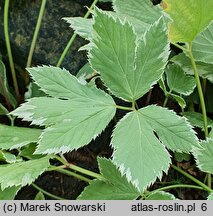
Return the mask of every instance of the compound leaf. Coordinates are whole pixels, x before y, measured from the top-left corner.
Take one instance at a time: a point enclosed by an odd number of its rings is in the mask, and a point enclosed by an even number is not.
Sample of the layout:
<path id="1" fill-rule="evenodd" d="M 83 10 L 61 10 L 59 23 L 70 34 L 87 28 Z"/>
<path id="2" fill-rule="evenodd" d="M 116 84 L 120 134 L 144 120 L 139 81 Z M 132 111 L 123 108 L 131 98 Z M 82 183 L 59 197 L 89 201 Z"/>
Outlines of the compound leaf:
<path id="1" fill-rule="evenodd" d="M 213 159 L 212 161 L 213 155 L 213 139 L 209 139 L 206 141 L 202 141 L 201 146 L 203 148 L 198 148 L 194 149 L 193 153 L 195 157 L 197 165 L 199 169 L 205 172 L 212 173 L 213 173 Z"/>
<path id="2" fill-rule="evenodd" d="M 16 163 L 7 165 L 1 165 L 0 168 L 0 179 L 1 189 L 3 190 L 6 188 L 14 186 L 24 186 L 28 184 L 30 184 L 40 175 L 49 167 L 49 160 L 50 158 L 51 157 L 47 156 L 40 159 L 33 160 Z"/>
<path id="3" fill-rule="evenodd" d="M 172 20 L 172 21 L 169 26 L 169 37 L 172 42 L 192 42 L 197 35 L 202 31 L 209 25 L 213 18 L 212 7 L 213 9 L 213 1 L 199 0 L 164 0 L 165 10 L 165 12 L 169 14 Z"/>
<path id="4" fill-rule="evenodd" d="M 174 195 L 170 193 L 162 191 L 158 191 L 154 192 L 149 195 L 144 199 L 146 200 L 176 200 L 176 199 Z"/>
<path id="5" fill-rule="evenodd" d="M 153 106 L 149 106 L 147 107 L 127 114 L 117 125 L 113 133 L 111 144 L 114 148 L 113 161 L 119 166 L 121 171 L 127 175 L 128 180 L 130 180 L 142 191 L 149 185 L 154 182 L 157 177 L 161 177 L 163 171 L 166 172 L 169 166 L 170 161 L 170 157 L 164 146 L 174 151 L 181 152 L 190 152 L 194 146 L 198 146 L 198 141 L 192 128 L 185 119 L 178 116 L 173 112 L 161 107 Z M 159 139 L 158 139 L 154 133 L 155 131 Z"/>
<path id="6" fill-rule="evenodd" d="M 101 158 L 98 158 L 99 168 L 101 173 L 107 181 L 96 180 L 92 181 L 89 186 L 86 187 L 82 193 L 78 198 L 80 200 L 130 200 L 135 199 L 140 195 L 139 193 L 133 185 L 129 182 L 127 180 L 125 176 L 122 176 L 117 167 L 109 160 Z"/>
<path id="7" fill-rule="evenodd" d="M 181 67 L 175 64 L 169 64 L 166 68 L 165 73 L 166 71 L 167 79 L 167 83 L 169 87 L 170 91 L 173 91 L 180 94 L 185 95 L 189 95 L 193 92 L 196 85 L 194 77 L 186 75 Z"/>
<path id="8" fill-rule="evenodd" d="M 161 177 L 163 171 L 167 172 L 170 162 L 171 162 L 169 153 L 167 152 L 165 148 L 155 136 L 152 129 L 143 117 L 141 110 L 139 110 L 127 114 L 117 125 L 113 133 L 111 144 L 114 147 L 113 160 L 120 168 L 121 172 L 126 175 L 128 180 L 132 182 L 142 192 L 149 185 L 155 181 L 157 177 Z"/>
<path id="9" fill-rule="evenodd" d="M 1 133 L 0 140 L 0 148 L 3 149 L 13 149 L 21 147 L 33 142 L 38 142 L 39 138 L 39 137 L 41 134 L 42 130 L 38 129 L 29 128 L 10 126 L 0 124 L 0 135 Z"/>
<path id="10" fill-rule="evenodd" d="M 0 187 L 0 200 L 14 200 L 14 199 L 16 195 L 20 189 L 22 187 L 18 186 L 12 186 L 14 187 L 9 187 L 3 190 L 2 191 Z"/>
<path id="11" fill-rule="evenodd" d="M 132 101 L 137 99 L 144 95 L 160 78 L 163 72 L 169 53 L 169 48 L 166 33 L 166 26 L 162 18 L 156 22 L 148 29 L 143 38 L 136 45 L 136 36 L 131 26 L 126 22 L 122 23 L 118 18 L 115 19 L 107 14 L 97 9 L 95 20 L 94 29 L 96 33 L 96 37 L 93 41 L 93 47 L 90 52 L 89 56 L 92 67 L 101 75 L 101 77 L 107 86 L 115 95 L 128 101 Z"/>
<path id="12" fill-rule="evenodd" d="M 49 67 L 51 68 L 44 67 L 30 69 L 30 72 L 38 84 L 48 93 L 52 96 L 59 97 L 59 98 L 42 97 L 38 98 L 33 98 L 29 100 L 20 107 L 13 111 L 12 114 L 38 125 L 44 125 L 49 126 L 43 132 L 40 138 L 38 148 L 36 153 L 40 154 L 66 152 L 80 147 L 87 144 L 105 129 L 105 128 L 113 117 L 116 109 L 115 104 L 112 98 L 104 92 L 98 89 L 94 86 L 84 85 L 78 81 L 79 80 L 67 72 L 59 68 Z M 63 100 L 60 98 L 65 98 L 69 100 Z M 48 83 L 43 83 L 45 79 Z"/>
<path id="13" fill-rule="evenodd" d="M 207 63 L 212 63 L 213 61 L 213 21 L 204 31 L 197 35 L 197 36 L 193 42 L 192 49 L 193 55 L 196 61 L 199 61 Z"/>
<path id="14" fill-rule="evenodd" d="M 137 34 L 142 35 L 146 30 L 152 24 L 159 19 L 162 15 L 162 10 L 158 5 L 154 6 L 150 0 L 146 0 L 140 1 L 142 0 L 130 0 L 126 1 L 120 0 L 114 0 L 113 3 L 113 7 L 116 13 L 120 18 L 124 18 L 133 25 L 137 33 Z"/>

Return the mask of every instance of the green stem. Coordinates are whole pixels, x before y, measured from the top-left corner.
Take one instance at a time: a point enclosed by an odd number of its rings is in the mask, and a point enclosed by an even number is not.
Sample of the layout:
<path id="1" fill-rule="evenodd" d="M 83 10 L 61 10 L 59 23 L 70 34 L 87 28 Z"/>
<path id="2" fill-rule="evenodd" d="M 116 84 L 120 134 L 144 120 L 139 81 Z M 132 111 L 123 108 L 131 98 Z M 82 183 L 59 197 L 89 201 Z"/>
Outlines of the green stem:
<path id="1" fill-rule="evenodd" d="M 202 82 L 202 89 L 203 95 L 205 98 L 206 88 L 206 79 L 203 79 Z M 202 111 L 201 106 L 200 104 L 199 107 L 198 111 L 200 111 L 198 112 Z"/>
<path id="2" fill-rule="evenodd" d="M 55 171 L 71 176 L 75 177 L 86 182 L 90 183 L 91 181 L 90 179 L 76 173 L 66 170 L 64 169 L 68 167 L 66 165 L 62 165 L 60 166 L 52 166 L 46 170 L 49 171 Z"/>
<path id="3" fill-rule="evenodd" d="M 165 97 L 164 104 L 163 102 L 163 107 L 166 107 L 170 94 L 168 92 Z"/>
<path id="4" fill-rule="evenodd" d="M 146 102 L 146 106 L 148 106 L 150 102 L 152 94 L 152 89 L 150 89 L 147 96 Z"/>
<path id="5" fill-rule="evenodd" d="M 134 111 L 136 109 L 132 107 L 127 107 L 116 105 L 117 110 L 118 109 L 130 111 Z"/>
<path id="6" fill-rule="evenodd" d="M 60 200 L 65 200 L 65 199 L 58 196 L 52 194 L 48 192 L 36 185 L 37 184 L 32 183 L 31 185 L 36 189 L 46 195 L 53 198 L 53 199 Z"/>
<path id="7" fill-rule="evenodd" d="M 196 84 L 198 91 L 200 102 L 200 104 L 202 112 L 204 128 L 205 138 L 207 138 L 209 136 L 208 131 L 208 127 L 207 116 L 205 102 L 204 98 L 203 91 L 199 76 L 196 63 L 194 57 L 193 58 L 192 47 L 192 43 L 189 43 L 189 50 L 188 48 L 187 52 L 191 61 L 194 72 L 196 83 Z M 211 174 L 206 174 L 208 175 L 207 182 L 209 187 L 211 188 Z"/>
<path id="8" fill-rule="evenodd" d="M 42 18 L 44 13 L 46 2 L 46 0 L 42 0 L 41 6 L 40 9 L 38 18 L 36 26 L 33 37 L 31 44 L 31 45 L 27 61 L 26 68 L 30 67 L 31 66 L 32 58 L 35 47 L 35 46 L 37 39 L 41 24 Z M 29 80 L 28 81 L 29 77 L 27 74 L 25 78 L 26 84 L 27 84 Z"/>
<path id="9" fill-rule="evenodd" d="M 70 39 L 68 43 L 60 57 L 56 65 L 58 67 L 60 67 L 67 53 L 74 41 L 77 35 L 75 32 Z M 91 11 L 98 1 L 99 0 L 94 0 L 87 12 L 84 17 L 84 18 L 88 18 L 89 14 L 90 16 Z"/>
<path id="10" fill-rule="evenodd" d="M 182 50 L 189 55 L 189 57 L 191 61 L 194 72 L 196 83 L 196 84 L 198 91 L 200 102 L 200 104 L 202 112 L 204 128 L 205 135 L 206 139 L 209 135 L 208 132 L 208 126 L 206 110 L 204 97 L 203 92 L 203 91 L 200 80 L 198 72 L 197 67 L 195 60 L 193 56 L 192 49 L 192 43 L 187 44 L 187 49 L 175 43 L 172 45 L 174 45 Z M 211 190 L 211 174 L 207 174 L 207 177 L 208 190 Z M 202 183 L 204 187 L 207 187 L 206 185 L 201 182 L 199 183 Z M 183 171 L 184 173 L 188 175 L 188 177 L 191 176 Z M 195 178 L 193 179 L 197 181 L 199 181 L 195 179 Z M 192 175 L 191 177 L 193 178 Z"/>
<path id="11" fill-rule="evenodd" d="M 4 11 L 4 31 L 6 46 L 7 51 L 9 60 L 10 67 L 12 76 L 13 82 L 14 87 L 17 99 L 19 100 L 20 95 L 17 81 L 15 70 L 12 54 L 10 43 L 9 35 L 8 24 L 8 18 L 9 4 L 9 0 L 5 0 Z"/>
<path id="12" fill-rule="evenodd" d="M 188 50 L 182 46 L 181 46 L 176 43 L 172 43 L 173 45 L 182 50 L 185 52 L 189 51 Z"/>
<path id="13" fill-rule="evenodd" d="M 84 174 L 98 179 L 100 180 L 104 180 L 104 181 L 106 180 L 102 175 L 91 171 L 77 166 L 73 164 L 69 164 L 69 168 Z"/>
<path id="14" fill-rule="evenodd" d="M 96 178 L 100 180 L 105 180 L 105 179 L 102 175 L 91 171 L 80 167 L 73 164 L 68 163 L 63 159 L 60 157 L 56 155 L 54 157 L 58 160 L 63 164 L 67 167 L 65 168 L 69 168 L 76 171 L 89 176 L 92 177 Z"/>
<path id="15" fill-rule="evenodd" d="M 185 171 L 178 167 L 172 164 L 171 167 L 188 178 L 194 182 L 202 187 L 202 188 L 211 193 L 212 191 L 213 193 L 213 190 L 209 187 L 200 181 L 189 174 L 185 172 Z"/>
<path id="16" fill-rule="evenodd" d="M 195 60 L 192 53 L 192 43 L 190 43 L 189 46 L 189 50 L 187 52 L 191 61 L 194 72 L 196 83 L 198 91 L 200 102 L 201 107 L 202 111 L 204 127 L 205 136 L 207 139 L 208 135 L 208 126 L 206 110 L 204 98 L 201 84 L 197 68 Z"/>
<path id="17" fill-rule="evenodd" d="M 7 115 L 10 120 L 11 124 L 11 126 L 14 126 L 14 122 L 16 117 L 12 116 L 9 114 Z"/>
<path id="18" fill-rule="evenodd" d="M 204 188 L 199 186 L 193 185 L 182 184 L 178 184 L 176 185 L 171 185 L 167 186 L 154 190 L 155 191 L 161 191 L 173 189 L 178 188 L 190 188 L 202 190 L 206 190 Z"/>
<path id="19" fill-rule="evenodd" d="M 171 91 L 167 92 L 165 92 L 165 99 L 163 105 L 163 107 L 166 107 L 168 100 L 171 94 Z"/>
<path id="20" fill-rule="evenodd" d="M 65 174 L 69 176 L 72 176 L 80 180 L 90 183 L 92 181 L 90 179 L 78 174 L 68 170 L 62 168 L 60 169 L 56 169 L 55 171 Z"/>
<path id="21" fill-rule="evenodd" d="M 207 184 L 211 189 L 212 183 L 211 173 L 207 173 Z"/>

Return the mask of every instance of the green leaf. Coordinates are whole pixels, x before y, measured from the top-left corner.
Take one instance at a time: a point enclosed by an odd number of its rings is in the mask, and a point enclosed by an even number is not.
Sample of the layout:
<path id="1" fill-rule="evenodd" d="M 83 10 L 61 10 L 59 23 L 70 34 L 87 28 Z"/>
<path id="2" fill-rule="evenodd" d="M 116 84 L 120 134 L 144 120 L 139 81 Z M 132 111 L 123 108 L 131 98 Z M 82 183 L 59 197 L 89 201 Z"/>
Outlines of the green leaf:
<path id="1" fill-rule="evenodd" d="M 100 74 L 102 79 L 113 94 L 128 101 L 132 101 L 137 99 L 144 95 L 160 78 L 163 72 L 169 53 L 169 48 L 166 33 L 166 27 L 163 18 L 159 20 L 150 27 L 138 43 L 136 43 L 136 36 L 131 26 L 127 22 L 123 23 L 118 19 L 115 19 L 103 12 L 96 10 L 97 16 L 96 14 L 94 28 L 97 35 L 93 41 L 93 47 L 90 51 L 89 57 L 92 67 Z"/>
<path id="2" fill-rule="evenodd" d="M 191 125 L 202 128 L 204 127 L 203 121 L 203 117 L 201 113 L 196 112 L 192 112 L 192 111 L 190 112 L 184 112 L 184 116 L 188 119 L 191 124 Z M 208 125 L 209 127 L 213 128 L 213 121 L 209 118 L 207 119 Z"/>
<path id="3" fill-rule="evenodd" d="M 26 146 L 22 147 L 21 151 L 19 152 L 19 156 L 24 157 L 30 159 L 37 159 L 43 157 L 43 155 L 34 154 L 36 150 L 36 147 L 37 145 L 33 143 L 30 144 Z"/>
<path id="4" fill-rule="evenodd" d="M 68 18 L 63 18 L 69 25 L 70 23 L 70 26 L 73 30 L 74 28 L 75 33 L 88 40 L 91 40 L 92 36 L 92 27 L 94 23 L 95 22 L 91 19 L 88 19 L 80 17 L 66 17 Z"/>
<path id="5" fill-rule="evenodd" d="M 36 153 L 39 154 L 66 152 L 80 147 L 87 144 L 103 131 L 115 114 L 116 108 L 115 104 L 112 98 L 104 92 L 98 89 L 94 86 L 84 85 L 76 78 L 66 71 L 59 68 L 49 67 L 42 67 L 28 69 L 38 85 L 47 93 L 54 97 L 54 98 L 47 97 L 33 98 L 11 113 L 28 121 L 32 121 L 32 124 L 51 126 L 45 129 L 41 135 Z M 63 100 L 60 98 L 65 98 L 69 100 Z"/>
<path id="6" fill-rule="evenodd" d="M 6 188 L 14 186 L 24 186 L 28 184 L 30 184 L 49 167 L 49 160 L 50 158 L 51 157 L 47 156 L 40 159 L 33 160 L 16 163 L 7 165 L 1 165 L 0 168 L 0 179 L 1 189 L 3 190 Z"/>
<path id="7" fill-rule="evenodd" d="M 178 160 L 178 162 L 189 161 L 190 159 L 190 154 L 177 152 L 174 152 L 174 156 L 177 162 Z"/>
<path id="8" fill-rule="evenodd" d="M 113 3 L 113 7 L 119 17 L 125 19 L 134 26 L 135 30 L 136 30 L 137 34 L 141 36 L 146 30 L 152 24 L 159 19 L 162 15 L 162 10 L 159 5 L 155 6 L 154 6 L 150 0 L 142 0 L 144 1 L 138 0 L 130 0 L 126 1 L 120 0 L 114 0 Z"/>
<path id="9" fill-rule="evenodd" d="M 3 161 L 7 163 L 13 163 L 17 162 L 16 156 L 15 155 L 8 152 L 2 151 L 0 149 L 0 161 Z"/>
<path id="10" fill-rule="evenodd" d="M 196 85 L 194 77 L 186 75 L 181 67 L 175 64 L 169 64 L 166 68 L 165 72 L 166 72 L 167 79 L 167 83 L 169 87 L 170 91 L 173 91 L 180 94 L 185 95 L 189 95 L 193 92 Z"/>
<path id="11" fill-rule="evenodd" d="M 170 94 L 172 98 L 176 100 L 180 107 L 183 109 L 186 107 L 186 103 L 184 99 L 178 95 L 174 94 Z"/>
<path id="12" fill-rule="evenodd" d="M 152 193 L 148 196 L 147 196 L 145 200 L 176 200 L 176 197 L 172 194 L 167 192 L 161 191 L 157 191 Z"/>
<path id="13" fill-rule="evenodd" d="M 86 187 L 82 193 L 78 198 L 80 200 L 131 200 L 135 199 L 140 195 L 139 193 L 133 185 L 129 182 L 127 180 L 125 176 L 122 176 L 117 167 L 109 160 L 101 158 L 98 158 L 99 168 L 101 173 L 106 179 L 106 181 L 94 180 L 90 183 L 90 185 Z"/>
<path id="14" fill-rule="evenodd" d="M 194 75 L 194 74 L 191 62 L 189 58 L 183 53 L 180 54 L 172 58 L 171 61 L 177 64 L 183 69 L 186 74 Z M 213 83 L 213 64 L 209 64 L 202 62 L 197 61 L 196 63 L 198 71 L 199 76 L 200 76 L 207 79 Z"/>
<path id="15" fill-rule="evenodd" d="M 152 129 L 143 117 L 141 110 L 139 110 L 134 112 L 128 113 L 117 125 L 113 133 L 113 137 L 111 143 L 114 148 L 113 161 L 119 166 L 122 173 L 127 175 L 127 179 L 133 183 L 142 192 L 148 186 L 155 181 L 157 177 L 161 177 L 163 171 L 167 172 L 170 162 L 171 162 L 169 153 L 167 152 L 165 148 L 155 136 Z"/>
<path id="16" fill-rule="evenodd" d="M 0 148 L 3 149 L 13 149 L 18 148 L 33 142 L 37 142 L 39 140 L 39 136 L 41 135 L 42 130 L 38 129 L 29 128 L 10 126 L 0 124 L 0 135 L 1 133 L 0 140 Z"/>
<path id="17" fill-rule="evenodd" d="M 2 191 L 0 187 L 0 200 L 14 200 L 16 195 L 20 189 L 22 187 L 18 186 L 12 186 L 14 187 L 9 187 L 3 190 Z"/>
<path id="18" fill-rule="evenodd" d="M 198 146 L 198 141 L 192 128 L 185 119 L 178 116 L 173 112 L 161 107 L 153 106 L 148 106 L 148 107 L 129 113 L 118 123 L 113 133 L 111 144 L 114 148 L 113 159 L 115 163 L 119 166 L 121 171 L 127 175 L 128 180 L 130 180 L 142 191 L 149 185 L 155 181 L 157 177 L 161 177 L 163 171 L 167 172 L 170 162 L 170 154 L 166 151 L 165 146 L 173 151 L 182 152 L 188 152 L 192 150 L 193 146 Z M 159 138 L 158 140 L 154 133 L 155 131 Z"/>
<path id="19" fill-rule="evenodd" d="M 17 105 L 17 103 L 13 95 L 10 93 L 8 84 L 7 79 L 6 69 L 4 64 L 0 59 L 0 94 L 4 96 L 5 98 L 13 107 L 14 109 Z"/>
<path id="20" fill-rule="evenodd" d="M 210 173 L 213 173 L 213 143 L 213 139 L 209 139 L 206 141 L 202 141 L 201 143 L 201 147 L 203 148 L 198 148 L 194 149 L 193 153 L 195 157 L 198 168 L 202 171 Z"/>
<path id="21" fill-rule="evenodd" d="M 208 200 L 213 200 L 213 192 L 211 193 L 210 194 L 207 199 Z"/>
<path id="22" fill-rule="evenodd" d="M 134 28 L 138 36 L 139 37 L 143 36 L 142 35 L 150 26 L 152 24 L 156 21 L 163 15 L 161 7 L 157 5 L 158 6 L 153 6 L 153 5 L 150 0 L 132 0 L 126 1 L 120 0 L 117 0 L 113 1 L 113 7 L 115 11 L 115 12 L 110 11 L 106 11 L 107 15 L 112 15 L 113 17 L 117 17 L 124 21 L 125 20 L 127 20 Z M 71 28 L 74 29 L 75 33 L 88 40 L 92 40 L 92 27 L 94 23 L 94 20 L 90 19 L 86 19 L 81 17 L 69 17 L 67 18 L 62 18 L 68 22 L 69 23 Z"/>
<path id="23" fill-rule="evenodd" d="M 213 63 L 213 21 L 204 31 L 197 35 L 197 36 L 193 42 L 192 49 L 193 55 L 196 61 L 199 61 L 207 63 Z"/>
<path id="24" fill-rule="evenodd" d="M 192 149 L 194 147 L 198 147 L 199 145 L 198 140 L 192 127 L 186 119 L 177 115 L 172 111 L 158 106 L 151 105 L 151 106 L 146 107 L 141 110 L 143 117 L 152 128 L 157 134 L 162 143 L 168 148 L 174 151 L 181 152 L 189 153 Z"/>
<path id="25" fill-rule="evenodd" d="M 199 0 L 164 0 L 165 10 L 165 12 L 169 14 L 172 20 L 169 26 L 169 37 L 172 42 L 192 42 L 197 35 L 202 31 L 209 25 L 213 18 L 212 7 L 213 9 L 213 1 Z"/>
<path id="26" fill-rule="evenodd" d="M 45 197 L 43 193 L 39 191 L 36 195 L 34 199 L 35 200 L 45 200 Z"/>

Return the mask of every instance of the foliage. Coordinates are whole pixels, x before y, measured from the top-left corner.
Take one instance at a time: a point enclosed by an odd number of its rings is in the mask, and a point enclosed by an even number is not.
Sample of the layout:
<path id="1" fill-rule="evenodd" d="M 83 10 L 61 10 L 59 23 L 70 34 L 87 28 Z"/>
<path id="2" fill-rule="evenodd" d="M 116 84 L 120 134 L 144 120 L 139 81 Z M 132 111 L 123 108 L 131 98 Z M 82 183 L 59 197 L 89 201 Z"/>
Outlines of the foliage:
<path id="1" fill-rule="evenodd" d="M 164 0 L 166 6 L 165 9 L 166 13 L 168 13 L 172 20 L 170 24 L 169 25 L 169 37 L 172 42 L 192 42 L 197 35 L 199 33 L 202 31 L 209 25 L 213 18 L 213 14 L 211 13 L 211 9 L 213 6 L 213 2 L 211 1 L 199 0 Z"/>
<path id="2" fill-rule="evenodd" d="M 6 188 L 14 186 L 24 186 L 31 183 L 42 173 L 49 167 L 49 160 L 50 158 L 51 157 L 47 156 L 40 159 L 20 162 L 12 164 L 6 165 L 1 165 L 0 170 L 0 179 L 1 189 L 3 190 Z"/>

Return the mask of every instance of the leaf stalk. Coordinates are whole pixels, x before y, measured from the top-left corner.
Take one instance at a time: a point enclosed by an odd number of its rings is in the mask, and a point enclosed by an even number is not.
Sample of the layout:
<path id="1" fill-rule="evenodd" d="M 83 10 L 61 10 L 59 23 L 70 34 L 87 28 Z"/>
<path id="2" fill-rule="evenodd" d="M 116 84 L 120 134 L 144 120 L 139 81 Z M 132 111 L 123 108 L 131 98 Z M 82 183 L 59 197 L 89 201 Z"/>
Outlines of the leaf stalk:
<path id="1" fill-rule="evenodd" d="M 42 0 L 41 6 L 40 8 L 39 15 L 38 17 L 36 26 L 33 37 L 31 44 L 31 45 L 28 57 L 26 67 L 27 68 L 31 66 L 32 58 L 35 47 L 35 46 L 37 39 L 40 28 L 43 15 L 45 10 L 46 0 Z M 29 80 L 29 76 L 27 72 L 25 78 L 25 83 L 28 84 Z"/>
<path id="2" fill-rule="evenodd" d="M 171 167 L 188 178 L 194 182 L 202 187 L 202 188 L 211 193 L 212 191 L 213 193 L 213 190 L 209 187 L 200 181 L 189 174 L 180 168 L 172 164 Z"/>
<path id="3" fill-rule="evenodd" d="M 10 42 L 9 36 L 8 21 L 9 4 L 10 1 L 9 0 L 5 0 L 4 11 L 4 32 L 6 45 L 7 53 L 8 53 L 9 63 L 11 71 L 12 76 L 13 84 L 15 91 L 17 99 L 19 100 L 20 96 L 19 89 L 16 76 L 15 68 L 13 59 L 12 54 Z"/>
<path id="4" fill-rule="evenodd" d="M 36 185 L 37 184 L 32 183 L 31 185 L 36 189 L 46 195 L 54 199 L 59 200 L 65 200 L 65 199 L 55 195 L 48 192 Z"/>

